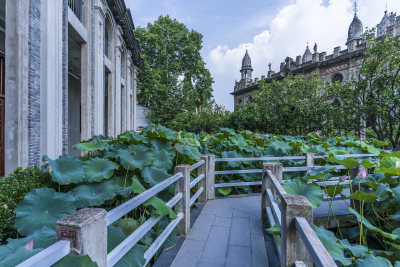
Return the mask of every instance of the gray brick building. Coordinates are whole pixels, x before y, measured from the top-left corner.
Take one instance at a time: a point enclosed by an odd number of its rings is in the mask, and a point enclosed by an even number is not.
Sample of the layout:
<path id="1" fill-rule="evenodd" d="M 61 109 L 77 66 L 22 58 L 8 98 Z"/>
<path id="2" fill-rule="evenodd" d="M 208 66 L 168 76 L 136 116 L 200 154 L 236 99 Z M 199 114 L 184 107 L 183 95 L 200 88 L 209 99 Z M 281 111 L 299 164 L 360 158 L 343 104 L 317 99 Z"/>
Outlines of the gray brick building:
<path id="1" fill-rule="evenodd" d="M 134 36 L 134 25 L 130 11 L 122 0 L 0 0 L 0 175 L 7 174 L 18 166 L 39 165 L 43 154 L 55 158 L 62 154 L 79 154 L 71 147 L 76 143 L 96 135 L 115 136 L 127 130 L 136 129 L 136 81 L 137 69 L 144 63 L 140 56 L 138 40 Z"/>
<path id="2" fill-rule="evenodd" d="M 263 80 L 269 82 L 276 80 L 284 79 L 288 73 L 306 75 L 312 72 L 317 73 L 326 81 L 341 81 L 350 79 L 353 73 L 355 73 L 362 62 L 363 56 L 366 46 L 363 35 L 363 25 L 357 14 L 357 9 L 355 5 L 355 11 L 353 19 L 349 27 L 347 36 L 346 49 L 342 50 L 340 46 L 334 48 L 333 53 L 329 55 L 325 52 L 319 52 L 317 44 L 313 46 L 313 54 L 307 44 L 306 50 L 303 55 L 297 56 L 295 60 L 289 56 L 280 65 L 279 71 L 272 71 L 270 63 L 268 73 L 260 78 L 252 78 L 252 72 L 251 59 L 247 50 L 242 61 L 241 76 L 241 80 L 235 82 L 234 88 L 234 92 L 231 93 L 234 97 L 235 110 L 240 109 L 248 101 L 252 101 L 253 92 L 258 89 L 259 82 Z M 385 35 L 392 36 L 400 36 L 400 16 L 386 11 L 377 29 L 376 35 L 379 38 Z"/>

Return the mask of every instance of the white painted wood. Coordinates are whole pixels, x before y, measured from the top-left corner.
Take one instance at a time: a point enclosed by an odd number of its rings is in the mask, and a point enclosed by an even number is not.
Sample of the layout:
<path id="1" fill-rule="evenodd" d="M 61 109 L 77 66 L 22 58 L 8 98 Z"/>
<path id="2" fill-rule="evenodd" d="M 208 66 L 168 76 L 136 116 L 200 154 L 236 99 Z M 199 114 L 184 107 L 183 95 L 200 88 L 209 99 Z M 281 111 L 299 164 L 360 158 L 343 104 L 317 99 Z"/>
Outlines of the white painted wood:
<path id="1" fill-rule="evenodd" d="M 278 205 L 275 200 L 270 189 L 266 189 L 267 198 L 268 206 L 271 207 L 272 212 L 276 220 L 276 221 L 280 228 L 281 228 L 281 212 Z"/>
<path id="2" fill-rule="evenodd" d="M 231 187 L 244 186 L 249 186 L 260 185 L 263 183 L 260 181 L 257 181 L 253 182 L 245 182 L 229 183 L 223 183 L 215 184 L 215 188 Z"/>
<path id="3" fill-rule="evenodd" d="M 192 171 L 203 165 L 205 162 L 206 161 L 202 160 L 198 162 L 192 165 L 191 165 L 189 169 L 191 170 L 189 171 Z"/>
<path id="4" fill-rule="evenodd" d="M 165 241 L 175 228 L 179 222 L 183 219 L 183 213 L 178 213 L 176 219 L 172 220 L 164 230 L 157 238 L 144 254 L 144 258 L 146 259 L 146 262 L 144 266 L 146 266 L 155 254 Z"/>
<path id="5" fill-rule="evenodd" d="M 152 228 L 155 224 L 159 222 L 163 216 L 161 215 L 157 217 L 153 217 L 149 219 L 144 223 L 130 235 L 116 247 L 107 255 L 107 266 L 113 266 L 131 249 L 136 245 L 138 241 L 144 237 Z M 166 207 L 167 206 L 171 208 L 177 204 L 182 198 L 182 194 L 178 192 L 171 200 L 166 203 Z"/>
<path id="6" fill-rule="evenodd" d="M 199 184 L 199 181 L 203 179 L 205 176 L 204 174 L 200 174 L 199 176 L 192 181 L 190 183 L 190 189 L 194 187 L 198 182 Z"/>
<path id="7" fill-rule="evenodd" d="M 176 174 L 168 178 L 162 182 L 156 185 L 135 197 L 131 199 L 117 207 L 113 209 L 107 213 L 107 226 L 113 223 L 123 216 L 131 211 L 152 197 L 180 179 L 182 177 L 182 173 L 176 173 Z"/>
<path id="8" fill-rule="evenodd" d="M 328 267 L 337 266 L 335 262 L 329 253 L 319 239 L 305 218 L 301 217 L 295 217 L 296 228 L 314 262 L 317 267 Z"/>
<path id="9" fill-rule="evenodd" d="M 262 173 L 262 169 L 250 169 L 248 170 L 233 170 L 219 171 L 215 171 L 215 175 L 219 175 L 234 174 L 239 174 L 256 173 Z"/>
<path id="10" fill-rule="evenodd" d="M 203 186 L 202 188 L 201 186 L 196 193 L 191 197 L 190 202 L 190 206 L 192 206 L 197 199 L 204 190 Z"/>
<path id="11" fill-rule="evenodd" d="M 65 240 L 61 240 L 31 257 L 23 262 L 17 265 L 17 267 L 27 267 L 34 266 L 47 267 L 51 266 L 57 262 L 70 253 L 70 241 Z"/>
<path id="12" fill-rule="evenodd" d="M 279 197 L 281 197 L 286 194 L 286 192 L 279 182 L 270 170 L 267 170 L 267 174 L 269 179 L 270 180 L 272 185 Z"/>
<path id="13" fill-rule="evenodd" d="M 347 158 L 351 157 L 355 158 L 372 157 L 376 157 L 380 155 L 378 154 L 348 154 L 344 155 L 335 155 L 338 157 Z M 314 156 L 314 158 L 318 158 L 319 159 L 327 157 L 329 157 L 329 155 L 324 155 L 320 156 Z"/>
<path id="14" fill-rule="evenodd" d="M 263 157 L 245 158 L 216 158 L 215 161 L 218 162 L 224 162 L 243 161 L 267 161 L 286 160 L 301 160 L 305 159 L 305 156 L 286 156 L 284 157 Z"/>

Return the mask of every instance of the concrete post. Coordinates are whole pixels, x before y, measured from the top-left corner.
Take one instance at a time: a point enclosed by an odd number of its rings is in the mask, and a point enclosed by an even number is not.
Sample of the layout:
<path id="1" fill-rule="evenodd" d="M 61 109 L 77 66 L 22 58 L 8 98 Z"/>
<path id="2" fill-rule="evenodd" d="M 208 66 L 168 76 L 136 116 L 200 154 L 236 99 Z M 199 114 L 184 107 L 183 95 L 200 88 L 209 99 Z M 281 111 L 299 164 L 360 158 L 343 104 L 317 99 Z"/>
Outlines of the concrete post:
<path id="1" fill-rule="evenodd" d="M 204 164 L 198 168 L 198 175 L 204 174 L 204 178 L 200 180 L 199 185 L 201 187 L 203 187 L 203 191 L 200 195 L 198 199 L 199 202 L 206 202 L 207 200 L 207 186 L 208 180 L 207 182 L 208 165 L 209 164 L 207 155 L 203 155 L 199 158 L 202 160 L 204 160 Z"/>
<path id="2" fill-rule="evenodd" d="M 209 156 L 208 154 L 208 169 L 206 179 L 207 183 L 206 181 L 207 200 L 211 200 L 215 199 L 215 155 L 210 154 Z"/>
<path id="3" fill-rule="evenodd" d="M 295 224 L 295 217 L 304 217 L 311 226 L 313 222 L 313 213 L 311 204 L 304 196 L 298 195 L 282 195 L 281 214 L 282 218 L 281 239 L 281 267 L 291 267 L 298 261 L 302 261 L 307 266 L 313 266 L 313 262 L 311 257 L 309 254 L 305 245 L 297 231 Z"/>
<path id="4" fill-rule="evenodd" d="M 106 222 L 107 214 L 106 210 L 98 208 L 85 208 L 79 210 L 73 214 L 63 218 L 57 221 L 56 228 L 57 241 L 60 240 L 69 240 L 71 243 L 71 249 L 75 254 L 82 255 L 88 255 L 93 261 L 97 263 L 99 267 L 107 267 L 107 226 Z"/>
<path id="5" fill-rule="evenodd" d="M 274 188 L 272 187 L 267 174 L 265 171 L 270 170 L 280 183 L 281 181 L 282 183 L 282 173 L 283 167 L 282 163 L 263 163 L 262 185 L 261 190 L 262 201 L 261 206 L 261 216 L 263 225 L 266 225 L 267 221 L 267 216 L 266 212 L 267 202 L 266 190 L 267 188 L 274 192 Z"/>
<path id="6" fill-rule="evenodd" d="M 304 155 L 306 159 L 306 166 L 309 167 L 313 167 L 314 165 L 314 154 L 312 153 L 304 153 Z"/>
<path id="7" fill-rule="evenodd" d="M 189 233 L 190 229 L 190 165 L 179 165 L 175 167 L 175 173 L 181 172 L 183 176 L 182 178 L 178 180 L 175 184 L 175 194 L 182 193 L 182 199 L 176 204 L 174 208 L 176 213 L 181 212 L 185 215 L 180 222 L 177 227 L 178 235 L 185 236 Z"/>

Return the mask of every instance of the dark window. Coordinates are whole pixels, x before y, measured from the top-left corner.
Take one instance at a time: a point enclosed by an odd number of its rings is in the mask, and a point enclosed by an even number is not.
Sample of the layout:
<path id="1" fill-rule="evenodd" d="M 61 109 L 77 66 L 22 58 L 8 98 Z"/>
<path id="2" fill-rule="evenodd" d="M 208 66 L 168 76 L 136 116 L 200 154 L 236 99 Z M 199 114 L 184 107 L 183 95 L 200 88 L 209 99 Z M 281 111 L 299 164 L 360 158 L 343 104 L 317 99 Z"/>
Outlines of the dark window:
<path id="1" fill-rule="evenodd" d="M 335 82 L 342 83 L 344 78 L 343 79 L 343 75 L 341 73 L 337 73 L 333 75 L 332 78 L 332 82 L 335 83 Z"/>

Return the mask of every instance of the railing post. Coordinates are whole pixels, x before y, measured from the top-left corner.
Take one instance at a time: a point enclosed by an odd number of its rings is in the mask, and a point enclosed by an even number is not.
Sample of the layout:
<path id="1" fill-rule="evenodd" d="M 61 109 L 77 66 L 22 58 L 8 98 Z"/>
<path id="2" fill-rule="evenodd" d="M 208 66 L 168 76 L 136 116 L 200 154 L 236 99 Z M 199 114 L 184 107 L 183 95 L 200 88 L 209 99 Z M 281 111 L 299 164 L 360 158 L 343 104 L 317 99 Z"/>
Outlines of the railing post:
<path id="1" fill-rule="evenodd" d="M 208 166 L 207 164 L 208 169 L 206 177 L 206 188 L 207 200 L 211 200 L 215 199 L 215 155 L 209 154 L 208 156 L 207 154 Z"/>
<path id="2" fill-rule="evenodd" d="M 182 199 L 176 204 L 174 209 L 176 213 L 181 212 L 185 215 L 180 222 L 177 227 L 178 235 L 185 236 L 189 233 L 190 229 L 190 165 L 179 165 L 175 167 L 175 173 L 181 172 L 183 177 L 175 183 L 175 194 L 182 193 Z"/>
<path id="3" fill-rule="evenodd" d="M 87 255 L 100 267 L 107 267 L 107 226 L 106 222 L 107 214 L 106 210 L 98 208 L 85 208 L 77 211 L 73 214 L 65 217 L 57 221 L 56 228 L 57 241 L 62 240 L 69 240 L 71 243 L 71 251 L 76 254 L 81 255 Z"/>
<path id="4" fill-rule="evenodd" d="M 307 167 L 313 167 L 314 165 L 314 153 L 304 153 L 306 164 Z M 307 172 L 309 172 L 308 170 Z"/>
<path id="5" fill-rule="evenodd" d="M 267 216 L 266 212 L 267 202 L 266 190 L 267 188 L 271 189 L 272 192 L 274 192 L 274 188 L 272 187 L 267 174 L 266 171 L 269 169 L 280 183 L 282 182 L 282 175 L 283 167 L 282 163 L 263 163 L 262 183 L 261 190 L 262 201 L 261 206 L 261 216 L 263 225 L 266 225 L 267 221 Z"/>
<path id="6" fill-rule="evenodd" d="M 302 261 L 307 266 L 312 267 L 313 263 L 312 259 L 305 245 L 297 231 L 295 224 L 295 217 L 304 217 L 310 225 L 313 225 L 313 212 L 311 203 L 303 196 L 299 195 L 282 195 L 281 214 L 282 218 L 281 237 L 281 267 L 291 267 L 298 261 Z"/>
<path id="7" fill-rule="evenodd" d="M 200 159 L 205 161 L 203 165 L 199 167 L 198 171 L 198 175 L 204 174 L 204 178 L 199 181 L 199 186 L 202 187 L 203 187 L 203 191 L 200 195 L 198 199 L 199 202 L 206 202 L 207 200 L 207 181 L 208 165 L 209 164 L 207 155 L 201 155 Z"/>

